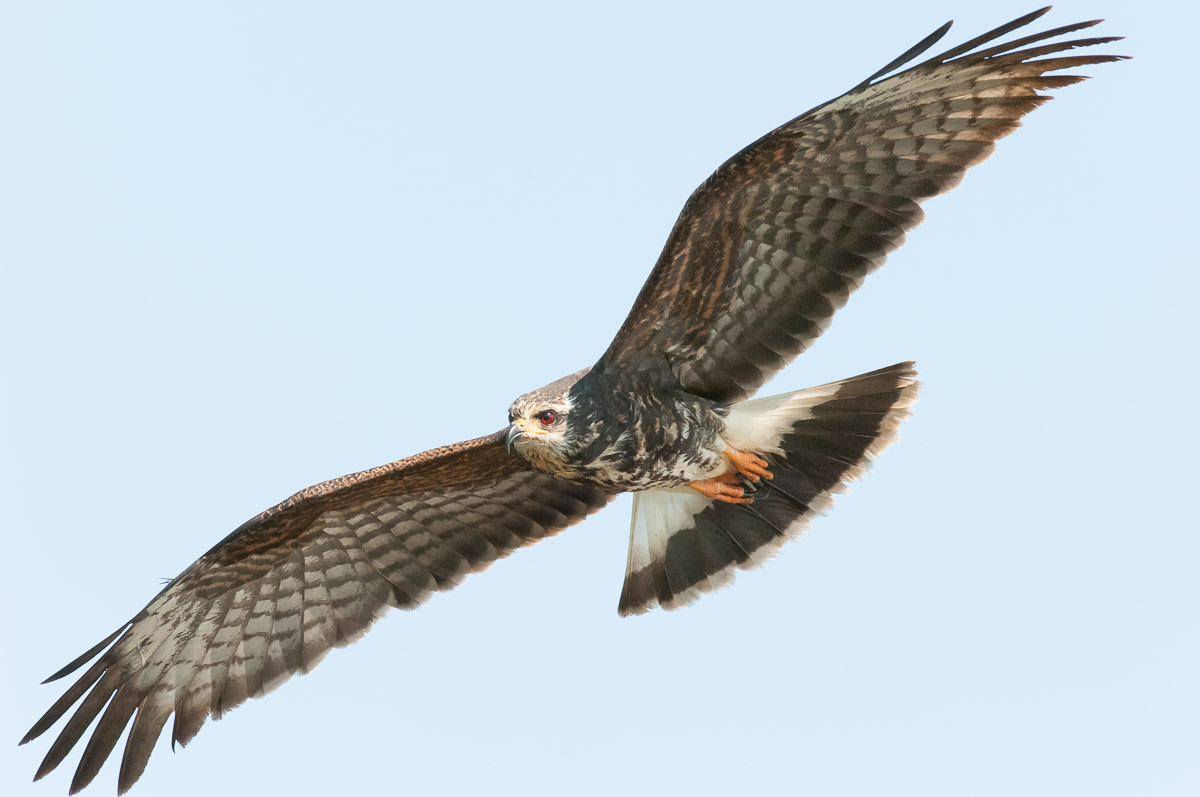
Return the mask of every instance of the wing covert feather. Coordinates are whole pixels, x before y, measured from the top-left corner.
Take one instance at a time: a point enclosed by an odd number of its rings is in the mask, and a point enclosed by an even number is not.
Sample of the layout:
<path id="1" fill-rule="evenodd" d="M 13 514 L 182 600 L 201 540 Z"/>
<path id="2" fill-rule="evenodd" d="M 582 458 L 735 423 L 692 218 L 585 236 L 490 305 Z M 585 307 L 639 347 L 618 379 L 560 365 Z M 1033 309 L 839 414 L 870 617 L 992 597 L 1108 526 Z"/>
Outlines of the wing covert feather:
<path id="1" fill-rule="evenodd" d="M 1113 41 L 1117 36 L 1042 43 L 1051 38 L 1095 25 L 1097 20 L 1064 26 L 983 49 L 976 49 L 1039 18 L 1048 8 L 1013 21 L 904 71 L 895 72 L 935 43 L 950 28 L 947 24 L 843 96 L 810 110 L 763 137 L 723 164 L 687 201 L 652 272 L 625 321 L 599 363 L 625 370 L 652 368 L 665 361 L 677 382 L 692 393 L 724 403 L 744 400 L 816 339 L 829 324 L 834 313 L 922 219 L 921 201 L 956 186 L 967 169 L 990 155 L 995 141 L 1019 127 L 1020 118 L 1050 98 L 1039 90 L 1080 82 L 1084 77 L 1046 73 L 1120 59 L 1119 55 L 1044 56 Z"/>
<path id="2" fill-rule="evenodd" d="M 618 371 L 667 368 L 680 386 L 725 404 L 746 399 L 824 331 L 835 312 L 922 220 L 922 200 L 950 189 L 1032 110 L 1050 98 L 1040 91 L 1084 80 L 1078 76 L 1047 73 L 1119 59 L 1110 55 L 1061 55 L 1064 51 L 1113 41 L 1116 37 L 1049 41 L 1097 23 L 1085 21 L 994 45 L 995 40 L 1036 20 L 1047 9 L 1027 15 L 916 65 L 904 68 L 947 32 L 949 23 L 844 95 L 807 112 L 771 132 L 727 161 L 689 197 L 629 315 L 600 361 Z M 21 740 L 28 743 L 67 716 L 34 779 L 56 768 L 95 722 L 71 783 L 72 794 L 90 783 L 131 722 L 117 780 L 122 794 L 139 778 L 169 717 L 172 743 L 188 744 L 205 722 L 315 666 L 331 649 L 354 642 L 390 607 L 411 609 L 517 549 L 578 522 L 613 498 L 601 488 L 540 474 L 505 450 L 502 431 L 309 487 L 246 522 L 172 580 L 138 615 L 47 680 L 84 671 Z M 754 559 L 757 543 L 729 534 L 685 548 L 687 559 L 701 567 L 694 574 L 678 562 L 650 573 L 654 595 L 685 594 L 695 581 L 713 589 L 719 564 Z"/>
<path id="3" fill-rule="evenodd" d="M 118 778 L 118 790 L 123 793 L 140 777 L 166 720 L 174 713 L 172 743 L 188 744 L 209 716 L 219 717 L 248 698 L 262 696 L 298 672 L 307 672 L 333 648 L 355 641 L 390 607 L 413 608 L 522 546 L 557 532 L 604 506 L 613 496 L 594 486 L 573 483 L 531 470 L 522 458 L 506 453 L 502 432 L 428 452 L 392 464 L 314 485 L 250 520 L 181 573 L 127 625 L 47 680 L 60 678 L 97 659 L 33 727 L 21 743 L 39 736 L 75 707 L 36 774 L 39 779 L 60 764 L 94 719 L 100 718 L 84 750 L 71 785 L 72 794 L 92 781 L 132 719 Z"/>

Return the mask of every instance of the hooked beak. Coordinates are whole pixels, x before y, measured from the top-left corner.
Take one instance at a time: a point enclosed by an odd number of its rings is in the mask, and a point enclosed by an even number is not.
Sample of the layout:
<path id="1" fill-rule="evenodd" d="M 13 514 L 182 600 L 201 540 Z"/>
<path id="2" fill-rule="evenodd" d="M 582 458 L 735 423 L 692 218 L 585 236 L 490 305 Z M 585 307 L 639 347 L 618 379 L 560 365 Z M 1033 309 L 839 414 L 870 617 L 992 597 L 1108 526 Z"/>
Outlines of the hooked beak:
<path id="1" fill-rule="evenodd" d="M 510 453 L 513 442 L 518 438 L 524 435 L 525 433 L 524 429 L 513 422 L 510 426 L 507 432 L 505 440 L 506 446 L 506 452 Z"/>

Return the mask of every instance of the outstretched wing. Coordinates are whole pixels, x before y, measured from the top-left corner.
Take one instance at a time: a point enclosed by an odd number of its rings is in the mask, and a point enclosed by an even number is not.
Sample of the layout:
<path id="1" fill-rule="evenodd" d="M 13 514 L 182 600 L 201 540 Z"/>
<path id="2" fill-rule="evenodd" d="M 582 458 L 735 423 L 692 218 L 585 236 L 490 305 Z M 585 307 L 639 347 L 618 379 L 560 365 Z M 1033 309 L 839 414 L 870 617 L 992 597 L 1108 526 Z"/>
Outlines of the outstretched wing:
<path id="1" fill-rule="evenodd" d="M 1050 98 L 1038 90 L 1080 82 L 1084 77 L 1046 73 L 1119 59 L 1112 55 L 1044 56 L 1116 40 L 1112 37 L 1043 42 L 1097 24 L 1099 20 L 1069 25 L 980 50 L 985 45 L 1043 15 L 1045 8 L 1007 24 L 907 70 L 885 77 L 929 48 L 951 27 L 949 23 L 843 96 L 807 112 L 761 138 L 724 164 L 690 196 L 631 312 L 600 362 L 627 371 L 667 366 L 684 389 L 719 402 L 742 401 L 818 337 L 849 296 L 923 218 L 919 202 L 956 186 L 967 168 L 988 156 L 998 139 L 1016 129 L 1020 118 Z"/>
<path id="2" fill-rule="evenodd" d="M 173 741 L 187 744 L 210 715 L 217 717 L 249 698 L 265 694 L 297 672 L 308 672 L 331 649 L 357 640 L 388 607 L 415 608 L 437 591 L 449 589 L 517 548 L 560 531 L 605 505 L 612 496 L 597 487 L 571 483 L 531 470 L 522 458 L 507 454 L 501 432 L 310 487 L 247 522 L 186 569 L 131 621 L 47 680 L 57 680 L 99 657 L 31 729 L 21 743 L 39 736 L 78 703 L 36 774 L 36 780 L 58 766 L 97 715 L 104 711 L 84 751 L 71 786 L 72 794 L 89 784 L 132 718 L 117 785 L 122 794 L 140 777 L 166 720 L 174 713 Z"/>

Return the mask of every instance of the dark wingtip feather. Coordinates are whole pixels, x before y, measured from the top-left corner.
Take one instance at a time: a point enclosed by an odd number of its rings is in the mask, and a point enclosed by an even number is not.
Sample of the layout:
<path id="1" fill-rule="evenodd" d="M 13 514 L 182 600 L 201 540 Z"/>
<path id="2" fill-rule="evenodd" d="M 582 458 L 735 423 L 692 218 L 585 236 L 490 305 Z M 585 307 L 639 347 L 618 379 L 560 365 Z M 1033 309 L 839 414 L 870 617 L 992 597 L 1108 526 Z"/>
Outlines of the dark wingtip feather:
<path id="1" fill-rule="evenodd" d="M 127 726 L 139 703 L 135 692 L 126 689 L 117 691 L 100 718 L 80 758 L 71 785 L 72 793 L 87 787 L 95 778 L 115 747 L 116 743 Z"/>
<path id="2" fill-rule="evenodd" d="M 29 730 L 23 742 L 37 738 L 56 723 L 104 674 L 107 670 L 108 666 L 103 658 L 96 661 L 89 670 L 74 683 Z"/>
<path id="3" fill-rule="evenodd" d="M 132 624 L 132 621 L 123 625 L 103 640 L 50 676 L 40 683 L 44 685 L 60 679 L 76 670 L 85 663 L 96 656 Z"/>
<path id="4" fill-rule="evenodd" d="M 1029 44 L 1098 25 L 1103 19 L 1090 20 L 1063 26 L 1031 35 L 976 52 L 972 51 L 1013 31 L 1026 26 L 1048 13 L 1052 7 L 1046 6 L 1009 22 L 965 42 L 908 69 L 909 71 L 933 64 L 943 64 L 962 56 L 972 58 L 989 58 L 1011 52 Z M 925 51 L 944 36 L 954 24 L 951 20 L 852 89 L 850 93 L 864 89 L 903 66 Z M 1117 40 L 1123 37 L 1101 37 L 1097 38 L 1066 43 L 1063 47 L 1089 46 Z"/>
<path id="5" fill-rule="evenodd" d="M 1048 6 L 1018 18 L 967 41 L 935 57 L 926 63 L 943 63 L 964 54 L 968 53 L 980 45 L 998 38 L 1027 25 L 1039 18 L 1052 9 Z"/>
<path id="6" fill-rule="evenodd" d="M 927 50 L 944 37 L 953 25 L 953 20 L 949 20 L 940 27 L 856 86 L 852 91 L 860 90 L 868 86 L 875 80 L 904 65 Z"/>

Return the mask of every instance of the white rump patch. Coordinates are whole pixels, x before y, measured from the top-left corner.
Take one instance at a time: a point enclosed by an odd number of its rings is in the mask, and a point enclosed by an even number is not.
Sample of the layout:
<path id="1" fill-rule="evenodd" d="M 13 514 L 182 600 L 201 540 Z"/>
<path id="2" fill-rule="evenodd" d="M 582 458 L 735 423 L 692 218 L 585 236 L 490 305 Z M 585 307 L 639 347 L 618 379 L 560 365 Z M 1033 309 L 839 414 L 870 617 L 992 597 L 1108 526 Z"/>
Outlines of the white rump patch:
<path id="1" fill-rule="evenodd" d="M 627 574 L 638 570 L 663 557 L 670 537 L 680 530 L 695 526 L 695 516 L 712 504 L 712 500 L 686 487 L 686 492 L 654 490 L 637 492 L 634 497 L 627 568 Z"/>
<path id="2" fill-rule="evenodd" d="M 828 401 L 837 393 L 845 380 L 780 395 L 752 400 L 736 404 L 730 408 L 723 437 L 728 445 L 739 450 L 760 453 L 782 453 L 779 443 L 784 434 L 788 432 L 796 422 L 813 417 L 812 408 Z"/>
<path id="3" fill-rule="evenodd" d="M 642 613 L 657 605 L 671 610 L 732 582 L 735 569 L 749 569 L 763 564 L 786 540 L 800 537 L 814 515 L 823 512 L 850 481 L 858 478 L 876 455 L 894 439 L 899 422 L 906 417 L 919 389 L 912 363 L 901 363 L 869 373 L 782 395 L 748 401 L 730 407 L 722 437 L 726 446 L 779 458 L 776 481 L 767 485 L 759 507 L 720 504 L 686 487 L 635 494 L 625 583 L 618 609 L 622 615 Z M 852 444 L 848 453 L 822 439 L 825 433 Z M 810 464 L 818 470 L 814 483 L 796 472 Z M 814 423 L 819 413 L 840 423 Z"/>

